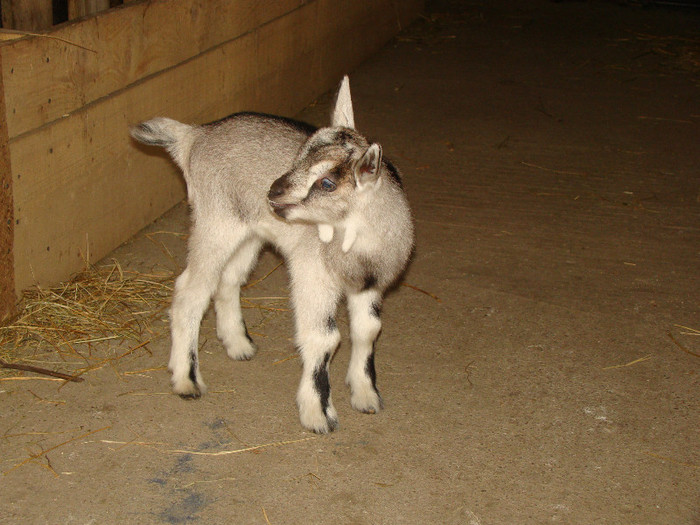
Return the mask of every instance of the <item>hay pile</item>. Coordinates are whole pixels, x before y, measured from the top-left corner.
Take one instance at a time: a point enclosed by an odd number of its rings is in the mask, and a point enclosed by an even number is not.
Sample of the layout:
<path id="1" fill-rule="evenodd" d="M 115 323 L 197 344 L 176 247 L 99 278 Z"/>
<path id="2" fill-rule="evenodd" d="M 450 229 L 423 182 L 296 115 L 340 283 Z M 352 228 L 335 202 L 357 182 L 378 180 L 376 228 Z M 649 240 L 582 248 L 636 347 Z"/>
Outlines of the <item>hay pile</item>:
<path id="1" fill-rule="evenodd" d="M 8 359 L 15 360 L 23 356 L 54 350 L 64 359 L 69 355 L 78 356 L 87 361 L 92 354 L 93 344 L 112 340 L 143 345 L 144 334 L 152 331 L 153 322 L 160 319 L 167 308 L 172 291 L 173 274 L 153 275 L 123 270 L 117 260 L 108 265 L 100 266 L 90 265 L 67 282 L 53 287 L 45 288 L 38 286 L 25 292 L 18 306 L 18 314 L 6 324 L 0 327 L 0 355 L 3 363 Z"/>

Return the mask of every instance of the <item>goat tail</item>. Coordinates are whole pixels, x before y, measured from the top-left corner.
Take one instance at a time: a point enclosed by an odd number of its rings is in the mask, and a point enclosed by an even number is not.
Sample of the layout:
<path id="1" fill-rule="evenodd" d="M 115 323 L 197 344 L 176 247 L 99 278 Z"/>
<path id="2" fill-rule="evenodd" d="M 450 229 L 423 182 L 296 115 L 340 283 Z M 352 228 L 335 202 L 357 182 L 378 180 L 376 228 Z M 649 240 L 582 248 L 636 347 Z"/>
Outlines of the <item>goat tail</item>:
<path id="1" fill-rule="evenodd" d="M 148 121 L 142 122 L 134 126 L 130 129 L 130 133 L 133 138 L 142 143 L 147 145 L 158 146 L 165 148 L 178 165 L 184 170 L 195 135 L 194 131 L 196 128 L 169 118 L 159 117 Z"/>

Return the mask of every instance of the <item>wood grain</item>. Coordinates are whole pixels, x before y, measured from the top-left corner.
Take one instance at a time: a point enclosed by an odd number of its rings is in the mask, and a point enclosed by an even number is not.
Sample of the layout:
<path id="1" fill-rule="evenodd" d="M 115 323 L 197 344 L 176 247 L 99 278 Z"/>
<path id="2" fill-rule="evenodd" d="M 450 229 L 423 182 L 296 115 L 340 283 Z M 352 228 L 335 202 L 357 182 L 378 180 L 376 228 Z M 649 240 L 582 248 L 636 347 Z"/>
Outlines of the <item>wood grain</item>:
<path id="1" fill-rule="evenodd" d="M 2 78 L 0 78 L 0 322 L 13 314 L 16 300 L 15 295 L 14 260 L 13 252 L 14 230 L 14 213 L 13 200 L 12 173 L 8 143 L 7 127 L 4 116 L 4 102 L 1 97 L 3 92 Z"/>

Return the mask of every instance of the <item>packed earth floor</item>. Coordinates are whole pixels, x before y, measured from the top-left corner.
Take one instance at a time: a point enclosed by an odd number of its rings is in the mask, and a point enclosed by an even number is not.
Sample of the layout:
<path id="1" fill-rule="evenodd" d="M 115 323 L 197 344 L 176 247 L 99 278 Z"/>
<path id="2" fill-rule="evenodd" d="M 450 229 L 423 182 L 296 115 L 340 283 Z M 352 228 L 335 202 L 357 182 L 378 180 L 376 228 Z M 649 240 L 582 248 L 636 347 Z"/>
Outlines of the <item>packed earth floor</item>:
<path id="1" fill-rule="evenodd" d="M 338 318 L 343 340 L 330 369 L 340 429 L 320 437 L 300 427 L 294 399 L 301 368 L 295 354 L 286 270 L 275 253 L 264 253 L 244 294 L 244 316 L 260 350 L 251 362 L 231 362 L 216 337 L 213 311 L 206 314 L 200 339 L 202 371 L 211 392 L 200 400 L 187 402 L 168 392 L 167 291 L 140 335 L 86 343 L 27 345 L 2 352 L 3 360 L 81 375 L 82 383 L 11 369 L 0 369 L 0 523 L 101 524 L 107 523 L 374 524 L 700 524 L 700 410 L 698 405 L 700 352 L 700 11 L 610 2 L 538 2 L 429 2 L 424 16 L 350 74 L 358 129 L 377 140 L 401 171 L 415 219 L 417 237 L 414 257 L 402 281 L 386 298 L 375 366 L 386 409 L 374 416 L 353 412 L 344 380 L 349 348 L 346 317 Z M 116 273 L 139 272 L 168 286 L 184 266 L 188 217 L 184 202 L 102 262 Z M 297 117 L 317 125 L 325 124 L 332 99 L 326 94 Z"/>

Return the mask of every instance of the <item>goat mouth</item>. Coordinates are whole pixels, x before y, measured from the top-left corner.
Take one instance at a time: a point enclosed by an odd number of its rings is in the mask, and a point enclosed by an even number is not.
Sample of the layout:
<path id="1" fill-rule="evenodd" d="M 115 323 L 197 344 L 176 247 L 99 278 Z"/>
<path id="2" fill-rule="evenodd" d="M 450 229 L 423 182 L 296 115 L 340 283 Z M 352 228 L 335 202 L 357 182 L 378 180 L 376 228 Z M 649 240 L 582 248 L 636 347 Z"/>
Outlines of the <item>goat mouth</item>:
<path id="1" fill-rule="evenodd" d="M 274 212 L 281 217 L 285 217 L 288 210 L 296 206 L 295 204 L 288 204 L 280 203 L 270 200 L 269 199 L 269 204 Z"/>

